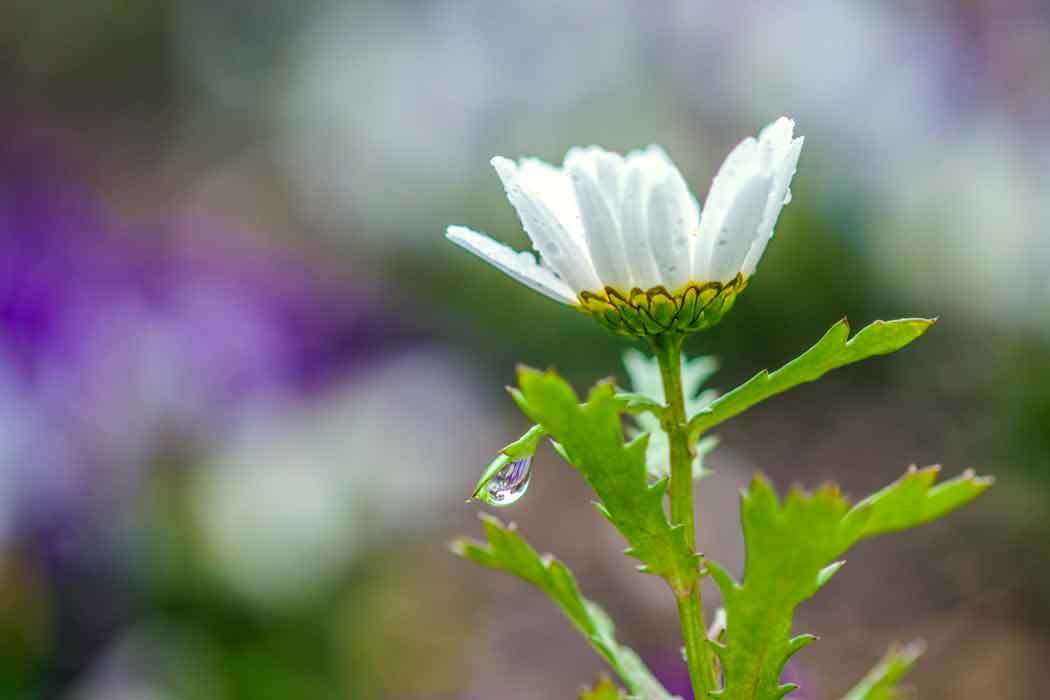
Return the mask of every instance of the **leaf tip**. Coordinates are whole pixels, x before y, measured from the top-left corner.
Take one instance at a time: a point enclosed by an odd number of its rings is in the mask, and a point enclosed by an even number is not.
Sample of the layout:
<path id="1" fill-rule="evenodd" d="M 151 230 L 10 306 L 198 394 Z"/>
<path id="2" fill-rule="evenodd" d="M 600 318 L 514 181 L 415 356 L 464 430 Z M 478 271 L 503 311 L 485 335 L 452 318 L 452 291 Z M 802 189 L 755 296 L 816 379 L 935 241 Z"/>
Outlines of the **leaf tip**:
<path id="1" fill-rule="evenodd" d="M 519 363 L 515 365 L 515 374 L 520 382 L 523 377 L 535 376 L 540 374 L 539 370 L 523 363 Z"/>
<path id="2" fill-rule="evenodd" d="M 773 491 L 774 489 L 771 480 L 762 473 L 757 471 L 752 477 L 748 487 L 741 492 L 745 495 L 750 492 L 757 491 Z"/>
<path id="3" fill-rule="evenodd" d="M 970 482 L 984 489 L 991 487 L 996 481 L 995 477 L 991 475 L 978 476 L 974 469 L 968 468 L 962 473 L 961 478 Z"/>
<path id="4" fill-rule="evenodd" d="M 894 650 L 897 654 L 909 662 L 913 662 L 926 652 L 928 646 L 923 638 L 918 638 L 899 647 Z"/>
<path id="5" fill-rule="evenodd" d="M 846 561 L 844 560 L 840 560 L 826 566 L 819 571 L 817 575 L 817 586 L 822 587 L 845 565 Z"/>
<path id="6" fill-rule="evenodd" d="M 484 524 L 493 526 L 501 529 L 505 528 L 503 522 L 497 517 L 489 513 L 483 512 L 479 512 L 478 517 Z M 506 529 L 515 529 L 514 523 L 511 523 Z"/>

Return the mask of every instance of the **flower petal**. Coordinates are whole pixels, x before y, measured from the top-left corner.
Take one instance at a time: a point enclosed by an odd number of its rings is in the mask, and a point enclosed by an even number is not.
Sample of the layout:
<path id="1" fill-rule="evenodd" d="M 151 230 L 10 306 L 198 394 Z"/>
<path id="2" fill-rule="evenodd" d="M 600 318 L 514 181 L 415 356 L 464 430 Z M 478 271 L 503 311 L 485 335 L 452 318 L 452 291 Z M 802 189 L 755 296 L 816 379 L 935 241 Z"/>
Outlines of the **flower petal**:
<path id="1" fill-rule="evenodd" d="M 746 276 L 753 274 L 769 242 L 773 236 L 775 224 L 783 207 L 790 201 L 790 184 L 796 169 L 803 142 L 801 137 L 792 140 L 793 121 L 782 118 L 762 132 L 760 139 L 771 150 L 773 184 L 756 240 L 743 265 L 743 271 Z"/>
<path id="2" fill-rule="evenodd" d="M 717 281 L 711 270 L 717 241 L 727 214 L 742 184 L 758 172 L 757 165 L 758 144 L 755 138 L 748 138 L 739 143 L 729 154 L 714 178 L 700 214 L 699 237 L 694 247 L 693 260 L 693 277 L 700 281 Z"/>
<path id="3" fill-rule="evenodd" d="M 634 285 L 643 289 L 648 289 L 660 284 L 661 280 L 650 245 L 648 222 L 646 211 L 648 203 L 648 185 L 646 164 L 639 159 L 629 159 L 624 178 L 619 217 L 626 258 L 631 270 Z"/>
<path id="4" fill-rule="evenodd" d="M 756 173 L 740 185 L 733 200 L 723 218 L 720 227 L 714 234 L 714 243 L 709 271 L 711 281 L 728 282 L 740 272 L 745 258 L 755 241 L 772 185 L 772 176 Z"/>
<path id="5" fill-rule="evenodd" d="M 576 235 L 570 233 L 548 204 L 550 200 L 559 202 L 559 206 L 566 206 L 560 180 L 545 172 L 542 180 L 536 179 L 536 175 L 545 171 L 536 166 L 533 160 L 531 166 L 523 164 L 522 168 L 530 179 L 526 183 L 519 173 L 519 168 L 509 159 L 497 157 L 492 159 L 492 164 L 502 180 L 509 199 L 517 211 L 525 229 L 546 263 L 576 292 L 601 289 L 601 286 L 592 266 L 588 253 Z"/>
<path id="6" fill-rule="evenodd" d="M 632 277 L 627 262 L 618 222 L 603 188 L 599 183 L 599 160 L 601 156 L 593 151 L 577 151 L 567 156 L 565 168 L 574 186 L 583 225 L 585 238 L 595 270 L 602 284 L 626 291 L 632 287 Z M 606 186 L 618 190 L 618 183 L 606 181 Z M 608 172 L 606 178 L 619 177 Z"/>
<path id="7" fill-rule="evenodd" d="M 570 173 L 570 165 L 583 166 L 595 177 L 597 185 L 614 213 L 618 212 L 625 162 L 624 158 L 619 154 L 605 150 L 598 146 L 573 147 L 567 153 L 562 167 L 566 173 Z"/>
<path id="8" fill-rule="evenodd" d="M 571 181 L 562 168 L 557 167 L 535 158 L 522 158 L 517 164 L 517 173 L 521 187 L 535 197 L 539 198 L 555 216 L 565 230 L 582 246 L 585 242 L 575 192 Z"/>
<path id="9" fill-rule="evenodd" d="M 557 301 L 574 306 L 578 302 L 572 289 L 552 272 L 538 264 L 530 252 L 519 252 L 483 234 L 461 226 L 449 226 L 446 233 L 447 239 L 483 259 L 525 285 Z"/>
<path id="10" fill-rule="evenodd" d="M 693 237 L 689 235 L 682 193 L 682 184 L 676 180 L 674 173 L 669 170 L 664 173 L 663 179 L 655 183 L 650 190 L 647 208 L 650 244 L 662 284 L 670 291 L 674 292 L 686 285 L 690 280 L 692 264 L 690 246 Z"/>
<path id="11" fill-rule="evenodd" d="M 658 145 L 651 145 L 643 153 L 649 160 L 651 171 L 656 179 L 668 178 L 682 211 L 687 229 L 690 234 L 694 234 L 699 223 L 700 205 L 689 189 L 688 185 L 680 171 L 663 148 Z"/>

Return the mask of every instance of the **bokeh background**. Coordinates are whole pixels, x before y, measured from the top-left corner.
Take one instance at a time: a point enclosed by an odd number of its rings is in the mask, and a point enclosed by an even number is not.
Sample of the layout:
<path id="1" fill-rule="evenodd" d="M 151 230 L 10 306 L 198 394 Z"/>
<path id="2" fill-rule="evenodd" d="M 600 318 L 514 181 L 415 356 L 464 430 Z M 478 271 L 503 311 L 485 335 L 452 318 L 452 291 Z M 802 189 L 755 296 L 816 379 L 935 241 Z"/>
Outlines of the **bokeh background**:
<path id="1" fill-rule="evenodd" d="M 784 487 L 833 479 L 860 497 L 916 464 L 942 463 L 950 475 L 972 466 L 1000 480 L 985 498 L 947 521 L 859 547 L 831 585 L 799 611 L 798 628 L 824 637 L 791 666 L 812 699 L 837 698 L 893 641 L 924 637 L 931 649 L 912 676 L 920 698 L 1044 698 L 1050 675 L 1050 163 L 1050 7 L 1038 0 L 720 2 L 321 0 L 8 0 L 0 13 L 0 697 L 108 700 L 406 698 L 568 698 L 602 666 L 544 599 L 523 585 L 451 557 L 446 541 L 481 529 L 464 497 L 493 452 L 528 427 L 503 391 L 517 362 L 557 367 L 581 387 L 618 369 L 623 344 L 571 310 L 546 301 L 442 240 L 445 224 L 464 223 L 521 246 L 526 240 L 487 162 L 494 153 L 559 159 L 569 145 L 595 143 L 620 150 L 662 142 L 701 196 L 728 148 L 781 114 L 793 115 L 807 139 L 794 189 L 760 273 L 728 318 L 689 349 L 721 357 L 720 388 L 792 358 L 844 314 L 857 323 L 905 315 L 940 316 L 931 334 L 901 354 L 855 366 L 762 406 L 718 430 L 724 444 L 708 459 L 717 474 L 700 485 L 703 550 L 740 569 L 735 492 L 758 469 Z M 527 496 L 506 512 L 540 549 L 557 552 L 619 620 L 619 632 L 673 684 L 682 682 L 672 604 L 659 581 L 636 574 L 577 475 L 545 450 Z"/>

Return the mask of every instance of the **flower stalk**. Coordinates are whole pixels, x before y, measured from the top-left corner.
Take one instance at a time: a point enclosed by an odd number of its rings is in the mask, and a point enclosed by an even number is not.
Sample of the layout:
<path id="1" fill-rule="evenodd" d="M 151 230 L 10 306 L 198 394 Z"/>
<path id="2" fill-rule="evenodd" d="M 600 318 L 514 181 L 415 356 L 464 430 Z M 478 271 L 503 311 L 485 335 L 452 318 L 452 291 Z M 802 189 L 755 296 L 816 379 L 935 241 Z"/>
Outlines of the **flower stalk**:
<path id="1" fill-rule="evenodd" d="M 669 333 L 651 337 L 651 345 L 659 363 L 666 404 L 662 424 L 670 445 L 670 475 L 671 523 L 684 529 L 686 541 L 690 549 L 695 551 L 696 523 L 693 484 L 693 464 L 695 456 L 688 433 L 688 419 L 682 382 L 681 352 L 685 336 Z M 676 600 L 691 683 L 695 698 L 704 698 L 718 687 L 714 654 L 707 642 L 701 589 L 699 579 L 687 590 L 675 590 Z"/>

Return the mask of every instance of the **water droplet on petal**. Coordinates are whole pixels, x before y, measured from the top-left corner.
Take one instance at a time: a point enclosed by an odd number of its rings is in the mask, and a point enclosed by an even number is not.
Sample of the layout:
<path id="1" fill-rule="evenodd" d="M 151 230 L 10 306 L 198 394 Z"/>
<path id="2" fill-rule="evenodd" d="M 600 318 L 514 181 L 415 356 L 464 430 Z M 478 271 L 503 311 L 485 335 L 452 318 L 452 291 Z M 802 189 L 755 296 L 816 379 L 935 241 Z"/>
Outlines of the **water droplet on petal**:
<path id="1" fill-rule="evenodd" d="M 500 506 L 510 506 L 523 496 L 529 485 L 532 472 L 532 456 L 527 456 L 511 462 L 491 479 L 486 485 L 480 496 L 482 500 L 491 505 Z"/>

